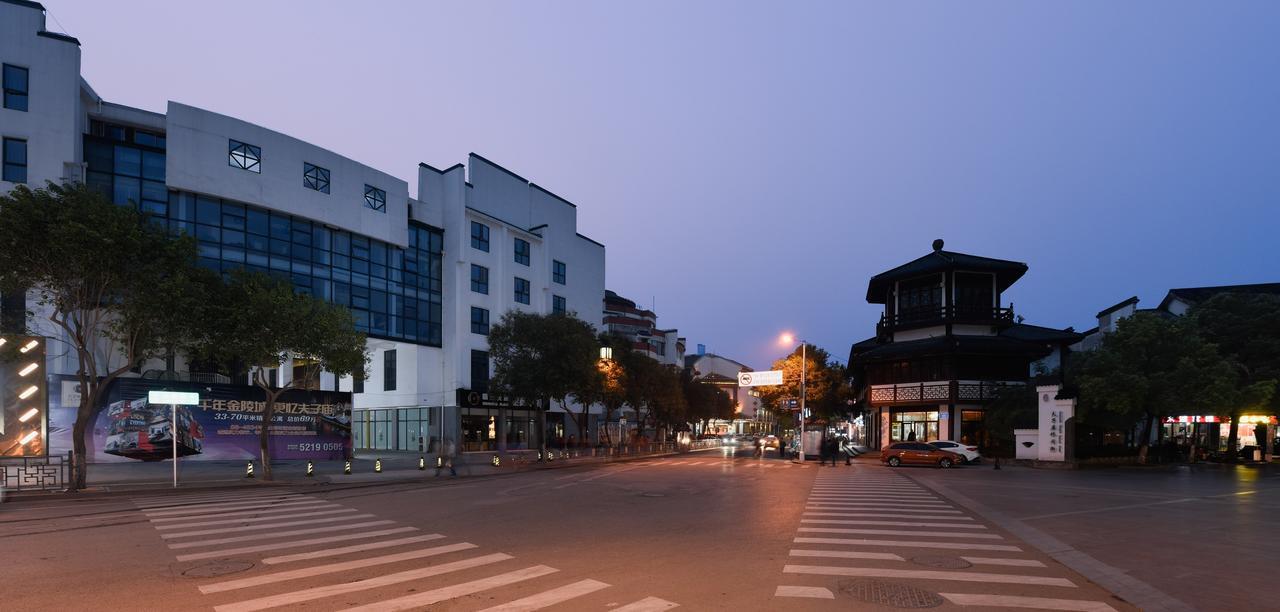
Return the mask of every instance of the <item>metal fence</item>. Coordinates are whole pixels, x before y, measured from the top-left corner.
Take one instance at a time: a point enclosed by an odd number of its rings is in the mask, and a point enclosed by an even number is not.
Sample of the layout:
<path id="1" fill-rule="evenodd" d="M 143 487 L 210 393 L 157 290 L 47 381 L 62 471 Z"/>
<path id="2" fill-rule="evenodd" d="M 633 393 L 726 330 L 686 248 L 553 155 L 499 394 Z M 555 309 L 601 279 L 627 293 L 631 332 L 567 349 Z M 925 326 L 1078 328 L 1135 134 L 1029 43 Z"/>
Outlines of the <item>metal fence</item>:
<path id="1" fill-rule="evenodd" d="M 72 463 L 70 451 L 67 455 L 60 455 L 29 457 L 0 457 L 0 487 L 7 491 L 62 491 L 70 488 Z"/>

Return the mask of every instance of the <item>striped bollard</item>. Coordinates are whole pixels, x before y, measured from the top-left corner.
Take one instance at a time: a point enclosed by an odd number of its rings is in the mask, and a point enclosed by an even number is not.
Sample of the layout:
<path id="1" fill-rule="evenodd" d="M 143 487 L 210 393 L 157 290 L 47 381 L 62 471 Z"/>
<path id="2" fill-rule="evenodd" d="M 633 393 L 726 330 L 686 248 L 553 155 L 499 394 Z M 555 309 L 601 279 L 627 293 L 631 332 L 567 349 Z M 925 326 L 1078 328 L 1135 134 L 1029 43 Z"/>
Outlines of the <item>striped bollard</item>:
<path id="1" fill-rule="evenodd" d="M 375 473 L 382 473 L 382 462 L 380 458 L 376 458 L 374 468 Z"/>
<path id="2" fill-rule="evenodd" d="M 346 475 L 350 475 L 352 472 L 352 465 L 350 460 L 346 460 L 344 463 L 344 467 L 343 472 Z"/>
<path id="3" fill-rule="evenodd" d="M 313 462 L 309 460 L 306 465 L 306 477 L 314 477 L 314 466 Z"/>
<path id="4" fill-rule="evenodd" d="M 425 458 L 421 456 L 419 457 L 418 466 L 418 470 L 422 471 L 425 470 Z"/>
<path id="5" fill-rule="evenodd" d="M 248 462 L 247 461 L 245 478 L 254 478 L 254 471 L 253 462 L 252 461 Z"/>

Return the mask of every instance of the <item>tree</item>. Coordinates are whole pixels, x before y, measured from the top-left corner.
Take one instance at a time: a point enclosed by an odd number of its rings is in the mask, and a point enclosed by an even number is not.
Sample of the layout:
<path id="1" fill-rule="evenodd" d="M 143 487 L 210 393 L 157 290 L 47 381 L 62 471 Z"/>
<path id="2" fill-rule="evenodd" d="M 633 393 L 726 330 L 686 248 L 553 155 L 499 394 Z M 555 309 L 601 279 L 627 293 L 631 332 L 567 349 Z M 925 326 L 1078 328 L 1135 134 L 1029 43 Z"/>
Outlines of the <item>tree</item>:
<path id="1" fill-rule="evenodd" d="M 688 410 L 688 405 L 681 382 L 681 369 L 673 365 L 665 364 L 659 366 L 654 394 L 650 401 L 649 422 L 656 430 L 660 430 L 659 441 L 665 441 L 666 433 L 673 425 L 685 422 Z"/>
<path id="2" fill-rule="evenodd" d="M 690 371 L 686 370 L 682 373 L 682 382 L 683 392 L 686 399 L 688 417 L 696 423 L 704 423 L 714 420 L 732 420 L 735 415 L 735 408 L 732 398 L 726 393 L 712 384 L 695 379 Z"/>
<path id="3" fill-rule="evenodd" d="M 604 333 L 599 336 L 599 344 L 610 349 L 611 357 L 607 359 L 600 359 L 597 364 L 599 376 L 595 400 L 603 406 L 603 420 L 607 425 L 612 419 L 613 413 L 621 409 L 627 400 L 627 388 L 629 383 L 624 363 L 631 350 L 629 341 L 621 335 Z M 611 446 L 613 442 L 608 432 L 607 426 L 603 430 L 607 441 Z"/>
<path id="4" fill-rule="evenodd" d="M 998 388 L 992 401 L 983 412 L 983 424 L 994 456 L 995 449 L 1012 448 L 1014 440 L 1013 430 L 1020 428 L 1036 428 L 1038 424 L 1038 399 L 1035 384 L 1010 384 Z"/>
<path id="5" fill-rule="evenodd" d="M 785 409 L 782 405 L 783 399 L 800 398 L 802 361 L 805 369 L 805 405 L 815 416 L 829 418 L 846 410 L 845 400 L 853 398 L 849 388 L 844 383 L 844 368 L 832 361 L 828 352 L 814 345 L 808 345 L 803 354 L 800 346 L 785 357 L 774 362 L 771 369 L 783 371 L 783 385 L 757 387 L 763 403 Z"/>
<path id="6" fill-rule="evenodd" d="M 206 307 L 198 327 L 203 330 L 201 342 L 196 348 L 197 355 L 218 364 L 230 374 L 243 375 L 246 368 L 253 384 L 263 391 L 265 402 L 258 434 L 264 479 L 271 480 L 272 476 L 269 436 L 277 400 L 288 390 L 316 388 L 321 371 L 327 371 L 338 377 L 364 373 L 367 361 L 365 336 L 356 330 L 354 317 L 348 309 L 294 290 L 289 283 L 261 273 L 234 271 Z M 278 385 L 271 372 L 291 364 L 293 375 L 285 385 Z"/>
<path id="7" fill-rule="evenodd" d="M 195 306 L 202 302 L 195 264 L 195 245 L 189 238 L 172 238 L 131 207 L 114 205 L 97 192 L 79 184 L 50 185 L 36 190 L 21 184 L 0 198 L 0 288 L 7 292 L 30 292 L 35 296 L 36 316 L 44 316 L 58 332 L 33 321 L 34 331 L 67 343 L 78 359 L 76 376 L 82 390 L 73 428 L 73 484 L 77 489 L 86 486 L 86 434 L 108 389 L 117 378 L 142 362 L 185 343 L 186 324 Z"/>
<path id="8" fill-rule="evenodd" d="M 642 431 L 649 416 L 646 412 L 663 394 L 663 376 L 662 367 L 658 362 L 642 353 L 631 351 L 624 354 L 621 364 L 626 374 L 627 383 L 625 389 L 626 404 L 634 411 L 637 425 Z"/>
<path id="9" fill-rule="evenodd" d="M 551 400 L 558 401 L 567 411 L 578 427 L 580 437 L 584 437 L 589 406 L 599 387 L 599 372 L 597 368 L 598 346 L 594 330 L 589 324 L 569 314 L 532 314 L 514 310 L 506 313 L 499 322 L 491 328 L 488 339 L 495 372 L 489 384 L 497 391 L 522 404 L 537 407 L 539 414 L 540 439 L 545 437 L 545 412 Z M 576 414 L 567 406 L 570 396 L 582 403 L 580 414 Z M 540 447 L 546 449 L 546 440 L 542 439 Z"/>
<path id="10" fill-rule="evenodd" d="M 1189 317 L 1194 328 L 1205 341 L 1215 343 L 1219 353 L 1230 366 L 1233 374 L 1225 382 L 1224 401 L 1219 411 L 1230 418 L 1227 454 L 1232 462 L 1237 458 L 1239 419 L 1245 411 L 1257 409 L 1273 415 L 1280 410 L 1280 394 L 1275 393 L 1277 382 L 1280 378 L 1280 296 L 1230 293 L 1222 293 L 1193 308 Z"/>

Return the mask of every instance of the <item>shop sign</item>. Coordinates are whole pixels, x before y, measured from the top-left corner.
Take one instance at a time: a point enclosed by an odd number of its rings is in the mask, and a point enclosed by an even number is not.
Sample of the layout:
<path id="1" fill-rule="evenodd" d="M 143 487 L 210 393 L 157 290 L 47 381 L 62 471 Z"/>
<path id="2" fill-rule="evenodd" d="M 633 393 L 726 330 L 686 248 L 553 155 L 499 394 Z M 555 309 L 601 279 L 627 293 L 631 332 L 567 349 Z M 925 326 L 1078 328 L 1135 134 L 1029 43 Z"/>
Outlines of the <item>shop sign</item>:
<path id="1" fill-rule="evenodd" d="M 1226 424 L 1230 422 L 1230 418 L 1213 415 L 1167 416 L 1164 421 L 1165 424 L 1210 423 L 1219 423 Z M 1262 415 L 1243 415 L 1237 420 L 1241 424 L 1269 424 L 1273 425 L 1277 424 L 1277 418 L 1274 416 Z"/>

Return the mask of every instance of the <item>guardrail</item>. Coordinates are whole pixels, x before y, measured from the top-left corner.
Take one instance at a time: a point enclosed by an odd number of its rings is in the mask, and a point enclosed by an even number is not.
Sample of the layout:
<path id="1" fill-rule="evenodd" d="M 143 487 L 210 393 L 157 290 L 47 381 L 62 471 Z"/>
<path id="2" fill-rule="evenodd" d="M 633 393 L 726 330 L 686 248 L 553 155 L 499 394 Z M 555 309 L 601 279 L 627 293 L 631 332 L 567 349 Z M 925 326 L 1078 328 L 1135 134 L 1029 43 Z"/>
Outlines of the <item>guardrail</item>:
<path id="1" fill-rule="evenodd" d="M 62 491 L 70 488 L 72 463 L 70 451 L 66 456 L 60 455 L 29 457 L 0 457 L 0 500 L 4 492 L 43 491 Z"/>

